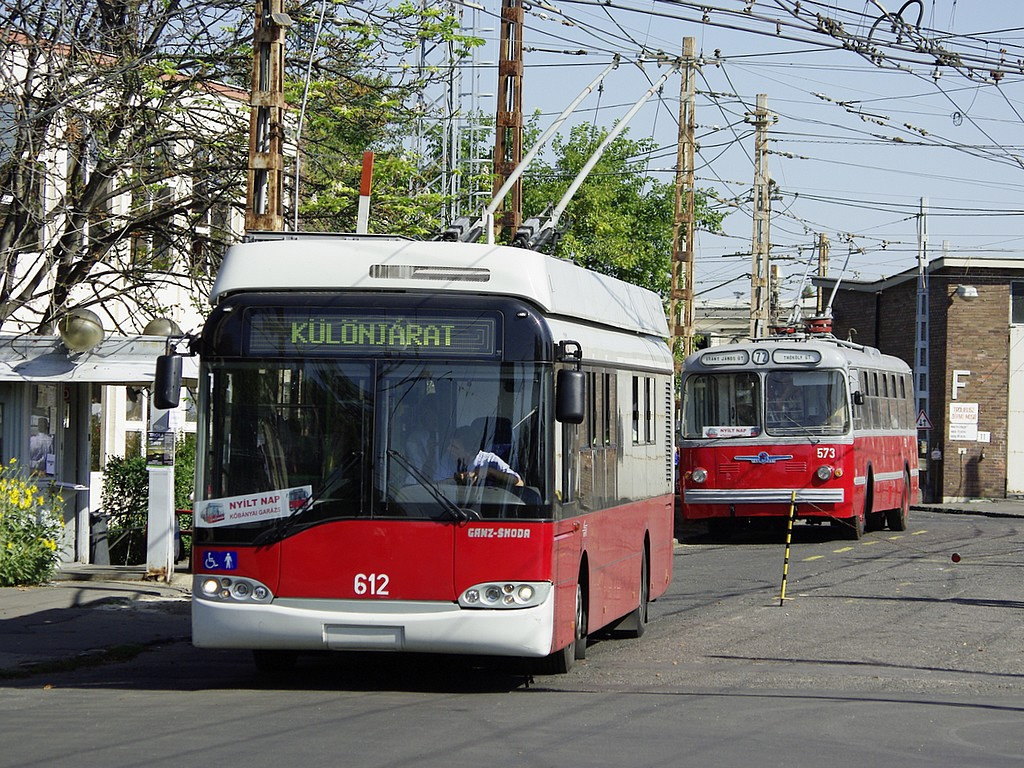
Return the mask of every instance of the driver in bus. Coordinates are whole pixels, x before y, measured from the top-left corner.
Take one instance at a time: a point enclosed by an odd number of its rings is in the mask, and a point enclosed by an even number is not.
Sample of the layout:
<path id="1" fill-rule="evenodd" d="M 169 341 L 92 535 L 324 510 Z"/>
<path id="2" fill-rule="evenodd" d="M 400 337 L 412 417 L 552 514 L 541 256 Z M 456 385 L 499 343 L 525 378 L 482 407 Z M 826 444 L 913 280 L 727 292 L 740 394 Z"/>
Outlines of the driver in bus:
<path id="1" fill-rule="evenodd" d="M 524 485 L 523 479 L 511 466 L 495 453 L 473 448 L 478 442 L 478 437 L 471 427 L 465 426 L 457 429 L 449 442 L 446 454 L 442 457 L 439 478 L 444 479 L 454 479 L 456 483 L 463 485 L 477 484 L 510 487 L 519 487 Z"/>

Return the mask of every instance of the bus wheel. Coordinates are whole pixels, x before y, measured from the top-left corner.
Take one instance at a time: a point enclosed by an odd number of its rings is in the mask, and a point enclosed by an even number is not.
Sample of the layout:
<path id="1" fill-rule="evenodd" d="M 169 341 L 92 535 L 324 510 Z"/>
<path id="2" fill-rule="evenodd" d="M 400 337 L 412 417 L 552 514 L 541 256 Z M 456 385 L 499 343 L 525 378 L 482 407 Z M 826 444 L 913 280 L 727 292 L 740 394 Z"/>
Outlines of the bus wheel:
<path id="1" fill-rule="evenodd" d="M 255 649 L 252 654 L 256 668 L 261 673 L 270 674 L 288 672 L 295 667 L 298 656 L 297 652 L 284 650 Z"/>
<path id="2" fill-rule="evenodd" d="M 644 634 L 648 621 L 649 599 L 649 567 L 648 558 L 645 551 L 642 558 L 639 604 L 637 608 L 624 619 L 622 628 L 627 637 L 639 638 Z"/>
<path id="3" fill-rule="evenodd" d="M 905 472 L 901 503 L 899 508 L 886 511 L 886 521 L 888 526 L 891 531 L 905 531 L 908 526 L 910 498 L 910 480 L 909 473 Z"/>
<path id="4" fill-rule="evenodd" d="M 575 660 L 582 660 L 586 658 L 588 627 L 588 616 L 584 591 L 582 585 L 582 581 L 577 581 L 576 610 L 576 632 L 573 644 L 573 652 Z"/>
<path id="5" fill-rule="evenodd" d="M 843 537 L 852 540 L 860 540 L 863 536 L 865 532 L 865 515 L 854 514 L 853 517 L 834 520 L 832 524 L 842 526 Z"/>
<path id="6" fill-rule="evenodd" d="M 586 646 L 586 623 L 587 619 L 582 582 L 578 580 L 576 587 L 575 633 L 573 641 L 563 648 L 539 660 L 538 669 L 539 673 L 550 675 L 564 674 L 571 670 L 575 660 L 585 658 Z"/>

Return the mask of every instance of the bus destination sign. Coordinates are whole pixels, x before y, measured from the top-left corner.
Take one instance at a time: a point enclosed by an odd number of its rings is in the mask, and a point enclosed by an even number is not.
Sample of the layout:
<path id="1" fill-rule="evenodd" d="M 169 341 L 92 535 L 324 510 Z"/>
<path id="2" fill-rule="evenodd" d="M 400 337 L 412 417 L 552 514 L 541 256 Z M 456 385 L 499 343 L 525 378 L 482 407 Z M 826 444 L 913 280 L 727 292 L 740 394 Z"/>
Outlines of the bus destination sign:
<path id="1" fill-rule="evenodd" d="M 415 356 L 466 357 L 495 356 L 498 352 L 499 315 L 492 313 L 457 314 L 337 311 L 318 311 L 276 309 L 252 311 L 248 319 L 249 334 L 248 353 L 253 355 L 286 356 L 410 355 Z"/>

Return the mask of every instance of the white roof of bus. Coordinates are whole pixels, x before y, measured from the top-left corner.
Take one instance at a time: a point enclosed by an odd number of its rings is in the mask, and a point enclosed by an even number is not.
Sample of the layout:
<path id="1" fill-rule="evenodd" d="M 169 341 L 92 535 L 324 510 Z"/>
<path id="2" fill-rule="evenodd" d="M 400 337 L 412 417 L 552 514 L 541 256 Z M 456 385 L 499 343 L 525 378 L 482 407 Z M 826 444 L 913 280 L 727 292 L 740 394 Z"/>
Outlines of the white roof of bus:
<path id="1" fill-rule="evenodd" d="M 394 238 L 282 233 L 276 237 L 233 245 L 226 253 L 210 297 L 215 305 L 223 296 L 243 291 L 408 291 L 483 293 L 520 297 L 538 305 L 545 313 L 667 338 L 667 321 L 661 298 L 653 292 L 534 251 L 504 246 L 434 241 L 413 241 Z"/>
<path id="2" fill-rule="evenodd" d="M 820 365 L 826 367 L 847 367 L 883 369 L 898 372 L 910 371 L 908 364 L 900 358 L 882 353 L 876 348 L 849 343 L 829 337 L 815 337 L 793 336 L 754 340 L 741 343 L 718 346 L 699 351 L 689 356 L 684 363 L 684 370 L 698 368 L 711 369 L 712 366 L 702 364 L 703 356 L 745 350 L 749 355 L 756 347 L 770 350 L 816 350 L 821 353 Z M 787 368 L 800 367 L 799 364 L 774 363 L 770 365 L 756 365 L 749 362 L 743 364 L 715 365 L 715 369 L 754 368 Z"/>

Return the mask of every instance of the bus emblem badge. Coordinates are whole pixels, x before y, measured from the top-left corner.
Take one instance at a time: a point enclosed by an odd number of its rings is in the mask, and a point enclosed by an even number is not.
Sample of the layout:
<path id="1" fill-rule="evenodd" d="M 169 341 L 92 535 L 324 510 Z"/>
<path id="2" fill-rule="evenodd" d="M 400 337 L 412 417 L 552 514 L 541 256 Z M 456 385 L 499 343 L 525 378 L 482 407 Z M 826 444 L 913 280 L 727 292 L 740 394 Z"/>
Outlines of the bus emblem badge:
<path id="1" fill-rule="evenodd" d="M 770 455 L 765 450 L 756 455 L 734 456 L 734 460 L 741 461 L 748 461 L 754 464 L 773 464 L 779 461 L 789 460 L 794 457 L 791 455 Z"/>

